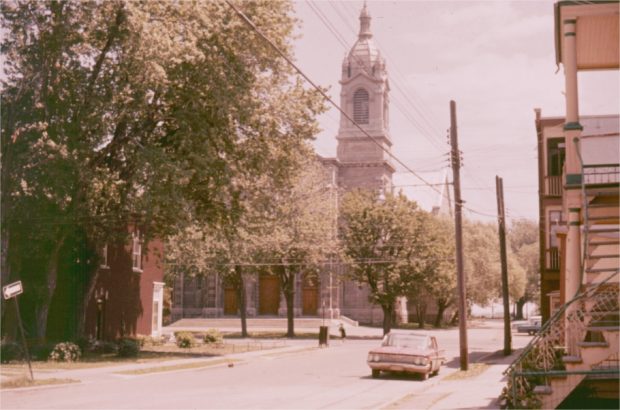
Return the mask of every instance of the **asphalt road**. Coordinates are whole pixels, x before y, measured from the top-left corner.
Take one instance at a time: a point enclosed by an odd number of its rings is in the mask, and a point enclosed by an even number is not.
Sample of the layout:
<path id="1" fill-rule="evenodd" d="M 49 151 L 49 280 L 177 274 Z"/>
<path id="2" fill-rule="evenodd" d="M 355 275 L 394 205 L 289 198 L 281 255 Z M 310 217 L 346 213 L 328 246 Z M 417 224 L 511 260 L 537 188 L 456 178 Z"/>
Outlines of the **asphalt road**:
<path id="1" fill-rule="evenodd" d="M 365 362 L 368 350 L 380 342 L 376 340 L 347 340 L 344 344 L 334 340 L 329 348 L 318 349 L 313 346 L 303 351 L 285 354 L 274 352 L 237 363 L 232 367 L 224 366 L 136 376 L 114 375 L 89 379 L 80 384 L 16 391 L 3 391 L 0 400 L 1 409 L 17 408 L 80 409 L 178 409 L 201 408 L 230 409 L 378 409 L 408 394 L 422 392 L 432 384 L 439 382 L 442 376 L 458 369 L 458 330 L 426 332 L 437 336 L 440 346 L 445 348 L 449 362 L 440 375 L 423 382 L 415 377 L 389 375 L 376 379 L 370 378 L 370 371 Z M 468 330 L 470 350 L 475 357 L 501 349 L 503 341 L 501 328 L 494 324 L 487 328 Z M 524 344 L 529 338 L 515 335 L 514 347 Z"/>

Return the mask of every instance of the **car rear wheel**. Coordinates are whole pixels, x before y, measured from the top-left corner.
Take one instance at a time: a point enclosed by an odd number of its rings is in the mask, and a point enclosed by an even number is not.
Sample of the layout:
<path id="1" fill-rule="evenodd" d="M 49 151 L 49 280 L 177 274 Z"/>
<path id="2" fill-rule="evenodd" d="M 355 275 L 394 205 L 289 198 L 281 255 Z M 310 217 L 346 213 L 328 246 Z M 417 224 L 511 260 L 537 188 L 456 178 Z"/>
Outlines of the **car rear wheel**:
<path id="1" fill-rule="evenodd" d="M 378 378 L 380 375 L 380 370 L 374 369 L 372 369 L 372 377 L 374 378 Z"/>

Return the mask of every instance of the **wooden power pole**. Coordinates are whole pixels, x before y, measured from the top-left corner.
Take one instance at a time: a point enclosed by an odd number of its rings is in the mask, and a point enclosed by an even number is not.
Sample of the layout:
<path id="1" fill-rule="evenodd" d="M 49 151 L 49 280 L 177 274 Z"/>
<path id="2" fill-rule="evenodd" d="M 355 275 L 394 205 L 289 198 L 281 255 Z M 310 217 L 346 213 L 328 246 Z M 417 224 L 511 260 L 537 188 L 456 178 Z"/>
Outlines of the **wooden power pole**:
<path id="1" fill-rule="evenodd" d="M 500 244 L 501 269 L 502 289 L 503 306 L 504 314 L 504 346 L 503 353 L 506 357 L 511 354 L 511 337 L 510 320 L 509 301 L 508 278 L 506 243 L 505 220 L 505 215 L 503 191 L 503 179 L 496 175 L 497 206 L 498 210 L 499 242 Z"/>
<path id="2" fill-rule="evenodd" d="M 453 173 L 454 201 L 455 201 L 455 233 L 458 300 L 459 334 L 460 356 L 460 369 L 464 371 L 468 370 L 467 322 L 466 309 L 466 279 L 464 274 L 463 257 L 462 224 L 462 205 L 460 183 L 460 152 L 458 148 L 456 117 L 456 105 L 454 101 L 450 101 L 450 118 L 451 122 L 450 129 L 451 157 L 451 162 Z"/>

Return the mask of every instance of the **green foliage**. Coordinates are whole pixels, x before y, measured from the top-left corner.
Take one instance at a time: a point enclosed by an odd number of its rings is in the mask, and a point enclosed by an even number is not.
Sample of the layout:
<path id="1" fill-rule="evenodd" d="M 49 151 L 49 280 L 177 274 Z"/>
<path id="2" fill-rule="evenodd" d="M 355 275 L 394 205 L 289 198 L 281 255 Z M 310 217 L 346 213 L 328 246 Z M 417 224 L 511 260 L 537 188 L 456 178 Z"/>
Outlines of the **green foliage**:
<path id="1" fill-rule="evenodd" d="M 419 292 L 418 284 L 430 268 L 431 260 L 428 247 L 429 223 L 429 215 L 418 208 L 416 203 L 401 195 L 396 196 L 389 194 L 381 202 L 374 191 L 352 191 L 343 198 L 341 210 L 342 228 L 341 235 L 343 250 L 351 265 L 350 275 L 356 282 L 368 284 L 370 291 L 370 302 L 381 306 L 386 317 L 390 317 L 397 297 Z M 384 332 L 389 331 L 389 324 L 384 320 Z"/>
<path id="2" fill-rule="evenodd" d="M 140 342 L 138 339 L 128 338 L 121 338 L 117 343 L 118 346 L 117 351 L 117 355 L 120 357 L 137 357 L 140 351 Z"/>
<path id="3" fill-rule="evenodd" d="M 176 345 L 181 348 L 190 348 L 195 346 L 195 339 L 194 334 L 190 332 L 180 331 L 179 332 L 175 332 Z"/>
<path id="4" fill-rule="evenodd" d="M 79 360 L 82 354 L 81 350 L 77 344 L 70 342 L 62 342 L 55 345 L 49 356 L 49 360 L 56 361 L 73 362 Z"/>
<path id="5" fill-rule="evenodd" d="M 215 329 L 208 329 L 205 333 L 203 338 L 204 342 L 208 344 L 215 343 L 221 343 L 223 340 L 223 336 L 219 330 Z"/>
<path id="6" fill-rule="evenodd" d="M 0 361 L 3 363 L 8 363 L 12 361 L 18 361 L 23 359 L 24 357 L 23 351 L 21 347 L 18 343 L 11 341 L 2 340 L 0 343 Z"/>
<path id="7" fill-rule="evenodd" d="M 9 266 L 1 266 L 1 271 L 37 272 L 22 279 L 31 291 L 24 306 L 25 316 L 40 338 L 45 336 L 48 312 L 57 286 L 68 286 L 57 278 L 63 262 L 74 268 L 88 282 L 79 288 L 90 289 L 97 275 L 97 248 L 106 243 L 122 243 L 127 240 L 126 226 L 136 220 L 147 237 L 166 235 L 197 220 L 203 225 L 217 224 L 243 211 L 241 200 L 244 187 L 236 181 L 258 175 L 283 180 L 296 165 L 295 155 L 318 131 L 315 115 L 325 109 L 317 93 L 306 90 L 283 59 L 240 20 L 225 2 L 202 1 L 196 2 L 46 2 L 34 1 L 2 2 L 3 51 L 5 66 L 1 97 L 2 206 L 2 238 L 8 252 Z M 282 49 L 290 53 L 294 21 L 291 2 L 243 2 L 238 5 L 260 29 Z M 90 295 L 76 296 L 83 306 Z"/>
<path id="8" fill-rule="evenodd" d="M 33 346 L 29 347 L 29 352 L 32 360 L 41 361 L 46 361 L 49 357 L 55 346 L 54 344 L 48 343 L 35 343 Z"/>
<path id="9" fill-rule="evenodd" d="M 111 353 L 118 354 L 118 344 L 114 342 L 110 341 L 99 340 L 95 340 L 90 344 L 89 349 L 90 352 L 101 354 L 113 354 Z"/>

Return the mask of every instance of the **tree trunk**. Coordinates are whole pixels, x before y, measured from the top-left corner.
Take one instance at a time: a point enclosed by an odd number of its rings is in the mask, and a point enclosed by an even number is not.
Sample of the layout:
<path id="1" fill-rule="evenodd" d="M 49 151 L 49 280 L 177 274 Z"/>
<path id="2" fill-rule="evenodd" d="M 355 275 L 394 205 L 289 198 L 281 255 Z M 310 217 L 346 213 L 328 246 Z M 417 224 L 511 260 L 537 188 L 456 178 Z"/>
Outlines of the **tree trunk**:
<path id="1" fill-rule="evenodd" d="M 393 305 L 389 304 L 391 305 L 382 305 L 383 315 L 384 313 L 383 322 L 383 334 L 385 335 L 390 332 L 392 324 L 392 319 L 393 309 L 394 311 Z"/>
<path id="2" fill-rule="evenodd" d="M 521 320 L 524 318 L 523 313 L 523 309 L 526 303 L 526 298 L 522 297 L 517 300 L 516 305 L 516 315 L 515 320 Z"/>
<path id="3" fill-rule="evenodd" d="M 435 318 L 434 325 L 435 328 L 440 328 L 443 320 L 443 315 L 448 306 L 447 302 L 442 301 L 438 300 L 440 301 L 437 301 L 437 314 Z"/>
<path id="4" fill-rule="evenodd" d="M 245 285 L 241 266 L 235 264 L 235 274 L 236 276 L 235 281 L 241 322 L 241 338 L 248 338 L 247 323 L 246 300 Z"/>
<path id="5" fill-rule="evenodd" d="M 287 337 L 291 338 L 295 337 L 294 328 L 294 289 L 285 289 L 285 296 L 287 311 Z"/>
<path id="6" fill-rule="evenodd" d="M 418 321 L 418 326 L 420 329 L 424 329 L 426 316 L 426 307 L 427 309 L 426 303 L 421 302 L 416 304 L 416 309 Z"/>
<path id="7" fill-rule="evenodd" d="M 99 275 L 99 270 L 97 267 L 91 276 L 88 282 L 86 291 L 82 299 L 81 313 L 78 316 L 78 320 L 76 332 L 78 337 L 85 337 L 85 327 L 88 310 L 88 303 L 92 298 L 94 294 L 97 282 Z"/>
<path id="8" fill-rule="evenodd" d="M 46 281 L 47 285 L 46 293 L 38 305 L 36 312 L 36 336 L 39 341 L 45 341 L 46 336 L 47 324 L 50 306 L 57 286 L 58 266 L 60 251 L 65 241 L 66 235 L 61 235 L 58 240 L 51 253 L 48 264 Z"/>

